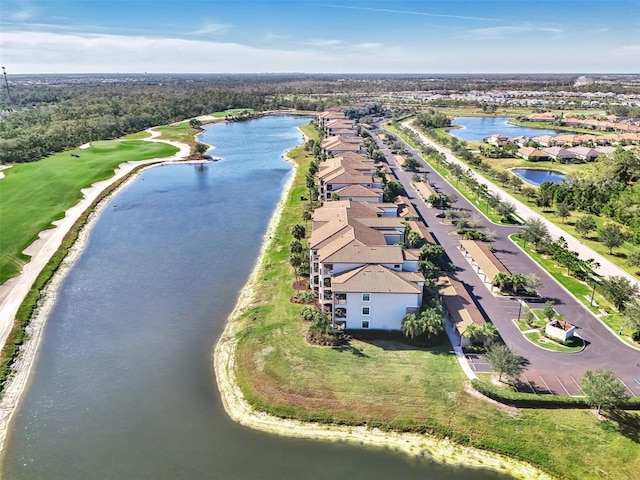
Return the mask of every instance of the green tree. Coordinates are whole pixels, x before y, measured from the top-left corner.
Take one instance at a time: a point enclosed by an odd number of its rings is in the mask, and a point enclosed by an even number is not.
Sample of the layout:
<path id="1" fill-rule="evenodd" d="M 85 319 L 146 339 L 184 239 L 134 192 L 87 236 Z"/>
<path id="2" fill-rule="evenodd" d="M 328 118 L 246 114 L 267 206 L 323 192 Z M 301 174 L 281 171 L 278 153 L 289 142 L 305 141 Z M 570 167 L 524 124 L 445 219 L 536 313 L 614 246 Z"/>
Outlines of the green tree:
<path id="1" fill-rule="evenodd" d="M 415 338 L 420 336 L 426 334 L 428 338 L 439 335 L 444 331 L 444 327 L 441 310 L 437 307 L 429 307 L 418 314 L 412 313 L 407 314 L 402 321 L 402 332 L 409 338 Z"/>
<path id="2" fill-rule="evenodd" d="M 293 237 L 297 240 L 302 240 L 306 235 L 306 230 L 304 226 L 299 224 L 297 224 L 292 227 L 292 233 Z"/>
<path id="3" fill-rule="evenodd" d="M 484 337 L 486 345 L 490 345 L 494 342 L 499 338 L 499 332 L 495 325 L 491 323 L 484 323 L 480 328 L 480 332 L 482 337 Z"/>
<path id="4" fill-rule="evenodd" d="M 405 336 L 409 338 L 414 338 L 421 335 L 423 332 L 423 325 L 418 315 L 414 313 L 406 314 L 401 323 L 401 328 Z"/>
<path id="5" fill-rule="evenodd" d="M 546 224 L 540 219 L 536 217 L 528 218 L 526 225 L 520 230 L 519 234 L 525 243 L 532 243 L 537 251 L 539 246 L 539 245 L 548 240 L 550 236 Z"/>
<path id="6" fill-rule="evenodd" d="M 305 229 L 306 231 L 306 226 L 310 220 L 312 220 L 313 217 L 312 212 L 306 209 L 302 212 L 301 219 L 305 222 Z"/>
<path id="7" fill-rule="evenodd" d="M 577 219 L 575 223 L 575 227 L 579 234 L 584 237 L 587 237 L 589 233 L 597 229 L 597 225 L 595 220 L 593 216 L 589 215 L 584 215 Z"/>
<path id="8" fill-rule="evenodd" d="M 413 172 L 417 171 L 420 166 L 420 163 L 412 156 L 410 156 L 404 159 L 404 168 L 409 171 Z"/>
<path id="9" fill-rule="evenodd" d="M 514 378 L 520 375 L 524 369 L 521 358 L 517 354 L 504 344 L 495 344 L 488 347 L 484 357 L 489 365 L 496 371 L 499 373 L 498 381 L 502 381 L 502 375 L 505 374 L 510 378 Z"/>
<path id="10" fill-rule="evenodd" d="M 304 248 L 302 244 L 299 240 L 292 240 L 294 241 L 290 242 L 289 249 L 291 254 L 294 255 L 299 255 L 303 254 Z"/>
<path id="11" fill-rule="evenodd" d="M 463 331 L 462 336 L 469 339 L 472 344 L 475 344 L 482 336 L 482 332 L 480 327 L 474 324 L 471 324 Z"/>
<path id="12" fill-rule="evenodd" d="M 195 118 L 192 118 L 189 122 L 190 127 L 196 129 L 201 129 L 202 123 L 201 121 Z"/>
<path id="13" fill-rule="evenodd" d="M 516 208 L 514 204 L 510 202 L 506 201 L 500 201 L 496 207 L 496 211 L 501 217 L 501 221 L 505 222 L 509 221 L 511 216 L 516 212 Z"/>
<path id="14" fill-rule="evenodd" d="M 396 197 L 402 193 L 403 189 L 402 185 L 400 183 L 393 181 L 388 181 L 385 185 L 383 189 L 383 197 L 385 202 L 392 202 Z"/>
<path id="15" fill-rule="evenodd" d="M 635 251 L 629 254 L 627 258 L 627 264 L 632 267 L 640 267 L 640 249 L 639 251 Z"/>
<path id="16" fill-rule="evenodd" d="M 195 153 L 201 155 L 205 153 L 209 148 L 209 146 L 205 144 L 201 143 L 197 143 L 195 146 Z"/>
<path id="17" fill-rule="evenodd" d="M 526 186 L 522 187 L 520 191 L 522 195 L 526 197 L 527 201 L 529 201 L 534 198 L 536 198 L 537 192 L 537 190 L 533 187 Z"/>
<path id="18" fill-rule="evenodd" d="M 304 262 L 304 260 L 301 255 L 297 254 L 292 254 L 289 259 L 290 266 L 294 269 L 294 273 L 296 282 L 297 284 L 299 280 L 300 270 Z"/>
<path id="19" fill-rule="evenodd" d="M 607 224 L 598 230 L 599 241 L 609 249 L 609 254 L 612 254 L 612 249 L 621 246 L 624 242 L 624 237 L 623 233 L 621 229 L 618 225 L 614 224 Z"/>
<path id="20" fill-rule="evenodd" d="M 546 301 L 545 304 L 543 311 L 543 315 L 544 315 L 548 322 L 552 321 L 556 313 L 552 301 Z"/>
<path id="21" fill-rule="evenodd" d="M 624 403 L 627 398 L 624 385 L 618 380 L 612 370 L 608 369 L 599 369 L 597 370 L 587 370 L 580 381 L 580 387 L 585 396 L 588 403 L 597 410 L 598 414 L 601 414 L 602 410 L 614 410 Z"/>
<path id="22" fill-rule="evenodd" d="M 424 309 L 420 314 L 420 319 L 423 323 L 424 333 L 426 333 L 428 338 L 431 338 L 439 335 L 444 332 L 445 329 L 443 321 L 442 311 L 440 306 L 437 303 L 436 306 Z"/>
<path id="23" fill-rule="evenodd" d="M 532 329 L 534 325 L 537 318 L 535 314 L 532 309 L 526 307 L 524 315 L 524 320 L 527 325 Z"/>
<path id="24" fill-rule="evenodd" d="M 601 291 L 604 297 L 612 303 L 619 312 L 623 312 L 627 303 L 631 301 L 639 293 L 638 286 L 625 277 L 619 276 L 611 276 L 602 282 Z"/>
<path id="25" fill-rule="evenodd" d="M 571 210 L 569 205 L 563 202 L 556 204 L 556 214 L 562 219 L 562 223 L 565 223 L 567 217 L 568 218 L 571 214 Z"/>

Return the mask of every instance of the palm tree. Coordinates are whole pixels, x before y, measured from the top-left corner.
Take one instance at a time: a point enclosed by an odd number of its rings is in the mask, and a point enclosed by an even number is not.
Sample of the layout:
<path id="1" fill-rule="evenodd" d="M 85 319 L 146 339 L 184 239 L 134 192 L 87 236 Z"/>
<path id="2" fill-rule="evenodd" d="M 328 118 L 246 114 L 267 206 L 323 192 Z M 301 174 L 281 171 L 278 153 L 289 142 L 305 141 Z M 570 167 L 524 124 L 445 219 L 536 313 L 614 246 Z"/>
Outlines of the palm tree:
<path id="1" fill-rule="evenodd" d="M 423 333 L 422 327 L 422 323 L 419 318 L 415 313 L 408 313 L 403 319 L 401 323 L 403 333 L 410 338 L 415 338 Z"/>
<path id="2" fill-rule="evenodd" d="M 305 223 L 305 230 L 308 223 L 312 218 L 312 214 L 309 210 L 305 209 L 302 214 L 302 219 Z"/>
<path id="3" fill-rule="evenodd" d="M 303 264 L 303 260 L 301 256 L 296 254 L 294 254 L 290 256 L 289 261 L 290 264 L 294 270 L 294 274 L 296 279 L 296 283 L 298 283 L 299 279 L 299 272 L 300 268 Z"/>
<path id="4" fill-rule="evenodd" d="M 469 339 L 472 344 L 478 339 L 482 336 L 482 333 L 480 329 L 481 328 L 474 324 L 471 324 L 466 328 L 462 334 L 462 336 Z"/>
<path id="5" fill-rule="evenodd" d="M 298 256 L 303 253 L 304 249 L 303 245 L 302 244 L 299 240 L 293 240 L 290 244 L 289 249 L 291 254 L 294 255 Z"/>
<path id="6" fill-rule="evenodd" d="M 486 323 L 479 328 L 481 334 L 485 339 L 485 345 L 491 345 L 494 341 L 498 339 L 499 335 L 499 332 L 495 325 L 491 323 Z"/>
<path id="7" fill-rule="evenodd" d="M 439 335 L 444 331 L 444 327 L 442 315 L 442 311 L 438 308 L 426 308 L 420 315 L 420 319 L 422 323 L 423 333 L 427 333 L 428 338 Z"/>
<path id="8" fill-rule="evenodd" d="M 292 227 L 292 234 L 295 239 L 299 241 L 300 240 L 304 238 L 306 234 L 306 230 L 304 226 L 299 224 L 297 224 Z"/>
<path id="9" fill-rule="evenodd" d="M 527 285 L 527 277 L 523 274 L 518 273 L 510 276 L 510 281 L 512 285 L 512 289 L 514 294 L 517 294 L 518 289 Z"/>

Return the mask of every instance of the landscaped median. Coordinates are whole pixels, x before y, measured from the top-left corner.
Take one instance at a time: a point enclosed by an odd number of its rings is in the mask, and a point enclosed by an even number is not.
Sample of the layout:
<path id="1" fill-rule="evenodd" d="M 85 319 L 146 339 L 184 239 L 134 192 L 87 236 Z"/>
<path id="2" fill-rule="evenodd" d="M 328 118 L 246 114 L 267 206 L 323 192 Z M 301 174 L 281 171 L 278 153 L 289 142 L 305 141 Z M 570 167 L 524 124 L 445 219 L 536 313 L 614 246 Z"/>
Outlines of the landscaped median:
<path id="1" fill-rule="evenodd" d="M 565 353 L 576 353 L 583 350 L 585 346 L 585 342 L 579 337 L 575 335 L 565 341 L 561 341 L 548 335 L 546 331 L 549 319 L 545 318 L 543 309 L 536 309 L 525 307 L 524 314 L 522 319 L 514 319 L 514 322 L 525 338 L 535 345 L 543 349 Z M 561 321 L 563 320 L 552 307 L 550 307 L 554 314 L 551 320 Z"/>
<path id="2" fill-rule="evenodd" d="M 310 160 L 301 147 L 289 154 L 299 164 L 292 187 L 284 201 L 279 222 L 274 227 L 247 294 L 251 295 L 231 317 L 230 324 L 217 349 L 216 372 L 230 374 L 239 386 L 243 397 L 255 410 L 283 418 L 327 424 L 316 429 L 331 439 L 331 425 L 343 425 L 358 431 L 364 426 L 385 431 L 411 432 L 449 439 L 466 446 L 481 448 L 531 463 L 559 477 L 581 479 L 603 476 L 610 478 L 632 478 L 640 467 L 640 447 L 630 438 L 618 432 L 616 424 L 608 420 L 600 421 L 578 401 L 569 397 L 535 397 L 536 406 L 563 404 L 572 407 L 564 410 L 522 409 L 514 413 L 468 394 L 466 380 L 449 345 L 426 349 L 388 340 L 351 341 L 349 345 L 335 348 L 309 345 L 305 338 L 308 325 L 301 317 L 302 305 L 292 303 L 294 273 L 288 261 L 292 226 L 300 223 L 307 193 L 305 177 Z M 271 430 L 285 434 L 297 434 L 286 421 L 279 431 L 276 424 Z M 506 389 L 496 389 L 503 397 L 521 395 Z M 220 350 L 225 352 L 231 364 L 220 365 Z M 241 415 L 258 415 L 250 408 L 240 407 Z M 580 453 L 579 461 L 574 455 L 566 455 L 567 451 Z M 343 434 L 336 432 L 334 438 L 346 438 Z M 529 475 L 521 474 L 519 478 L 533 478 Z"/>

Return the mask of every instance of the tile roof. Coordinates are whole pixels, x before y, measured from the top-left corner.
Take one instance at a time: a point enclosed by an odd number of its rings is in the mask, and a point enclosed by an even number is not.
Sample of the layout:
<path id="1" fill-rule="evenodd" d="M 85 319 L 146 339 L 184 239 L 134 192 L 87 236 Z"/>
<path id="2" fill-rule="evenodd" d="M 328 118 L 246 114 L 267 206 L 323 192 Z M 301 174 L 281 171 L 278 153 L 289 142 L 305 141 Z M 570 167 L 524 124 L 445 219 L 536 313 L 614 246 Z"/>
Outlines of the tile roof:
<path id="1" fill-rule="evenodd" d="M 402 276 L 380 265 L 372 264 L 374 265 L 366 265 L 338 275 L 334 276 L 332 280 L 332 290 L 337 293 L 359 293 L 363 292 L 374 293 L 405 294 L 421 294 L 421 287 L 416 284 L 416 281 L 409 281 Z M 423 279 L 417 281 L 425 281 Z"/>

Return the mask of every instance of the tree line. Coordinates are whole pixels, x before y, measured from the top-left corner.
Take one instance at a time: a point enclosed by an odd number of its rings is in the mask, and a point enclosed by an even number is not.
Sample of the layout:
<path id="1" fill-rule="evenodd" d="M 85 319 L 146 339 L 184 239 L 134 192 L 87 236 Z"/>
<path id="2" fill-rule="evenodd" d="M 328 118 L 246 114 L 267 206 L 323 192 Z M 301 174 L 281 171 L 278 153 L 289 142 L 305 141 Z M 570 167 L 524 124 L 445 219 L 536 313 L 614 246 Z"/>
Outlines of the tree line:
<path id="1" fill-rule="evenodd" d="M 258 111 L 285 108 L 293 108 L 309 110 L 321 110 L 343 100 L 339 97 L 322 99 L 296 94 L 288 94 L 284 87 L 272 84 L 256 82 L 251 89 L 243 83 L 236 85 L 229 83 L 184 82 L 149 84 L 120 82 L 112 84 L 40 85 L 19 88 L 12 93 L 16 97 L 11 110 L 3 112 L 0 124 L 0 163 L 15 163 L 36 161 L 48 155 L 92 141 L 116 138 L 151 127 L 170 123 L 201 115 L 234 108 L 252 108 Z"/>

